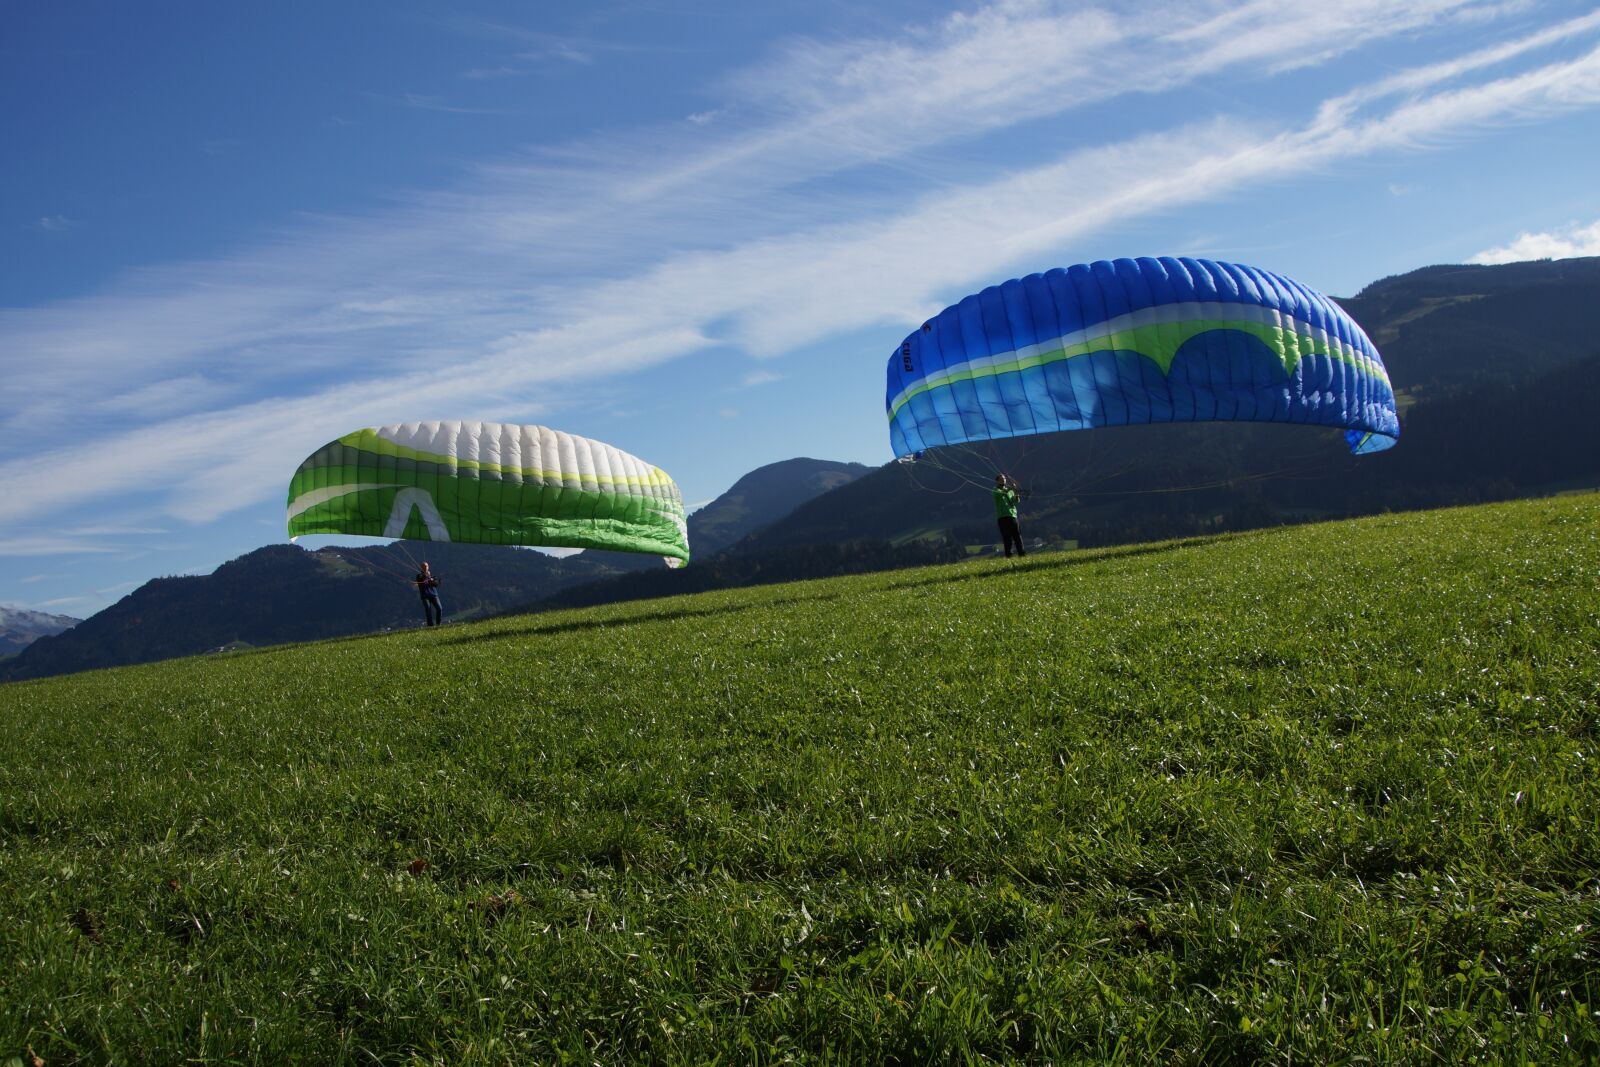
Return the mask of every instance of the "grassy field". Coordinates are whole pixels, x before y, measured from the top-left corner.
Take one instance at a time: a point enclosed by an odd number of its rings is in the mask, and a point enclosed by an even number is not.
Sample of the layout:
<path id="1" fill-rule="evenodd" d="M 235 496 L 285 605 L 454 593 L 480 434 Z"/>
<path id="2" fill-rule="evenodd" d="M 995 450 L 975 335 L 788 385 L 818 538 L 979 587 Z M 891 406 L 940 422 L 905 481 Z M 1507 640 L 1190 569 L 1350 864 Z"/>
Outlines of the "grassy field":
<path id="1" fill-rule="evenodd" d="M 1600 1048 L 1600 495 L 1156 544 L 776 586 L 185 661 L 0 687 L 0 1062 L 243 1063 L 1296 1062 L 1595 1062 Z"/>

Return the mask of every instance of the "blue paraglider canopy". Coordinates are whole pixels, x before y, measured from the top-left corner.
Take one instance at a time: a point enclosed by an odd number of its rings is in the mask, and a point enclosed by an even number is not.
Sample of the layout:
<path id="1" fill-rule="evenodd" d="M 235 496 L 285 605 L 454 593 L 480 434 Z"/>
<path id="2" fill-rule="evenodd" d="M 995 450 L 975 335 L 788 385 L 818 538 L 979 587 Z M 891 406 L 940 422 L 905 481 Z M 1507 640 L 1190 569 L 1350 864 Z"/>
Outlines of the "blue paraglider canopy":
<path id="1" fill-rule="evenodd" d="M 1394 394 L 1380 355 L 1361 327 L 1326 296 L 1292 279 L 1253 267 L 1184 257 L 1103 260 L 1003 282 L 950 306 L 907 337 L 888 362 L 886 405 L 892 446 L 898 458 L 941 446 L 1049 432 L 1155 422 L 1240 421 L 1299 423 L 1343 429 L 1353 454 L 1389 449 L 1400 435 Z"/>

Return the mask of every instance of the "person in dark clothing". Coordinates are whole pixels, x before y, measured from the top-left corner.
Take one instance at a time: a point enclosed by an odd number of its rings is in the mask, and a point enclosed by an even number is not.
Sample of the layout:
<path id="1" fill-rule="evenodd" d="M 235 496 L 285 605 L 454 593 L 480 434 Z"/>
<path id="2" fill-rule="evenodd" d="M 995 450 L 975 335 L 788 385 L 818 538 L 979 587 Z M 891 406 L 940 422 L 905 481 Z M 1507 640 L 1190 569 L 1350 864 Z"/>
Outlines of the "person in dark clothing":
<path id="1" fill-rule="evenodd" d="M 1026 552 L 1023 546 L 1017 518 L 1019 494 L 1014 484 L 1003 474 L 997 474 L 995 487 L 993 491 L 998 526 L 1002 537 L 1005 556 L 1011 558 L 1013 545 L 1018 556 L 1025 556 Z"/>
<path id="2" fill-rule="evenodd" d="M 420 594 L 425 613 L 426 625 L 433 626 L 442 624 L 442 607 L 438 591 L 441 582 L 439 578 L 431 573 L 428 562 L 423 561 L 419 573 L 413 578 Z"/>

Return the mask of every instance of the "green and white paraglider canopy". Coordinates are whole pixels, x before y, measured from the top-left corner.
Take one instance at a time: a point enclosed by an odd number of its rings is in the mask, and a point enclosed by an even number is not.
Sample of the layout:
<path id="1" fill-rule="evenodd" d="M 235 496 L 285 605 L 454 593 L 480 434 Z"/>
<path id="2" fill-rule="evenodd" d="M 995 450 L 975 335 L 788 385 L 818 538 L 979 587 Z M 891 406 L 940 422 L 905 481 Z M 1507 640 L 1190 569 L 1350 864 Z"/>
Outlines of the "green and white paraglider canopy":
<path id="1" fill-rule="evenodd" d="M 290 539 L 309 534 L 334 534 L 508 545 L 590 548 L 659 554 L 673 567 L 688 562 L 687 517 L 677 485 L 663 470 L 610 445 L 542 426 L 460 421 L 404 423 L 357 430 L 323 446 L 299 465 L 288 490 L 287 523 Z"/>

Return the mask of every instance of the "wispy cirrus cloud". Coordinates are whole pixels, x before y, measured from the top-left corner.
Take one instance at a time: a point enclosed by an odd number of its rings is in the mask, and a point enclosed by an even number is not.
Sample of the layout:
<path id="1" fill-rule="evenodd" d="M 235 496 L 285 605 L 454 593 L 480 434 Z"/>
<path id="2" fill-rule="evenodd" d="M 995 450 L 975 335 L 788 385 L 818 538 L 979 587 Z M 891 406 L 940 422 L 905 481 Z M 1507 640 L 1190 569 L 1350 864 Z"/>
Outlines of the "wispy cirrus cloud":
<path id="1" fill-rule="evenodd" d="M 157 535 L 168 533 L 167 529 L 157 526 L 118 524 L 103 524 L 99 525 L 79 525 L 65 528 L 60 532 L 70 537 Z"/>
<path id="2" fill-rule="evenodd" d="M 441 113 L 478 115 L 507 114 L 504 110 L 500 109 L 464 106 L 449 103 L 439 96 L 408 92 L 401 95 L 397 102 L 408 108 Z"/>
<path id="3" fill-rule="evenodd" d="M 1349 0 L 1335 5 L 1298 0 L 1179 4 L 1156 0 L 1101 7 L 1037 0 L 1003 0 L 920 27 L 908 27 L 895 39 L 832 43 L 800 42 L 728 79 L 727 89 L 748 110 L 780 119 L 676 167 L 663 166 L 636 191 L 649 193 L 726 167 L 780 167 L 792 182 L 837 168 L 900 156 L 924 147 L 1131 95 L 1154 95 L 1231 71 L 1260 79 L 1276 72 L 1328 62 L 1372 42 L 1470 18 L 1489 18 L 1503 6 L 1468 0 Z"/>
<path id="4" fill-rule="evenodd" d="M 84 539 L 49 535 L 45 536 L 0 538 L 0 557 L 24 557 L 93 554 L 109 554 L 123 551 L 120 547 L 107 545 Z"/>
<path id="5" fill-rule="evenodd" d="M 731 107 L 711 138 L 656 131 L 482 168 L 455 190 L 417 195 L 366 218 L 318 219 L 287 228 L 275 242 L 218 260 L 141 271 L 102 293 L 44 308 L 0 311 L 0 349 L 16 354 L 27 390 L 0 398 L 1 520 L 18 523 L 140 487 L 140 506 L 202 522 L 280 495 L 284 466 L 350 426 L 421 418 L 526 416 L 554 384 L 621 374 L 730 342 L 757 356 L 777 355 L 861 326 L 921 321 L 949 291 L 991 278 L 1098 229 L 1386 152 L 1413 149 L 1499 122 L 1600 103 L 1600 49 L 1509 71 L 1499 67 L 1588 33 L 1584 20 L 1371 82 L 1326 100 L 1299 126 L 1217 116 L 1099 145 L 1058 147 L 1030 163 L 955 184 L 935 180 L 883 196 L 827 195 L 816 179 L 1126 93 L 1156 93 L 1238 67 L 1271 71 L 1290 52 L 1325 62 L 1362 42 L 1467 18 L 1494 19 L 1501 8 L 1468 0 L 1381 3 L 1144 5 L 1113 10 L 1030 3 L 998 3 L 885 41 L 792 45 L 754 71 L 726 81 Z M 54 429 L 79 425 L 86 407 L 98 415 L 93 438 Z M 1154 75 L 1132 82 L 1123 75 L 1135 58 Z"/>
<path id="6" fill-rule="evenodd" d="M 1488 3 L 1435 0 L 1393 4 L 1378 0 L 1346 0 L 1337 4 L 1280 3 L 1275 0 L 1244 0 L 1186 24 L 1180 23 L 1162 37 L 1167 44 L 1194 49 L 1191 69 L 1213 70 L 1236 63 L 1252 63 L 1271 74 L 1317 66 L 1355 50 L 1372 41 L 1400 36 L 1429 26 L 1485 23 L 1526 9 L 1527 3 Z"/>
<path id="7" fill-rule="evenodd" d="M 69 596 L 43 601 L 33 606 L 34 610 L 44 611 L 48 613 L 53 609 L 64 609 L 86 604 L 97 603 L 99 598 L 86 596 Z"/>
<path id="8" fill-rule="evenodd" d="M 1418 94 L 1475 73 L 1502 65 L 1531 53 L 1573 40 L 1600 34 L 1600 10 L 1568 20 L 1446 60 L 1400 71 L 1331 99 L 1323 104 L 1318 118 L 1323 124 L 1334 125 L 1347 122 L 1362 109 L 1387 98 Z"/>
<path id="9" fill-rule="evenodd" d="M 504 23 L 454 19 L 448 23 L 457 31 L 485 37 L 497 42 L 509 40 L 516 43 L 517 49 L 504 62 L 465 69 L 460 76 L 470 80 L 489 80 L 530 75 L 553 66 L 590 66 L 600 57 L 621 53 L 634 53 L 656 50 L 659 46 L 590 37 L 546 33 Z"/>

